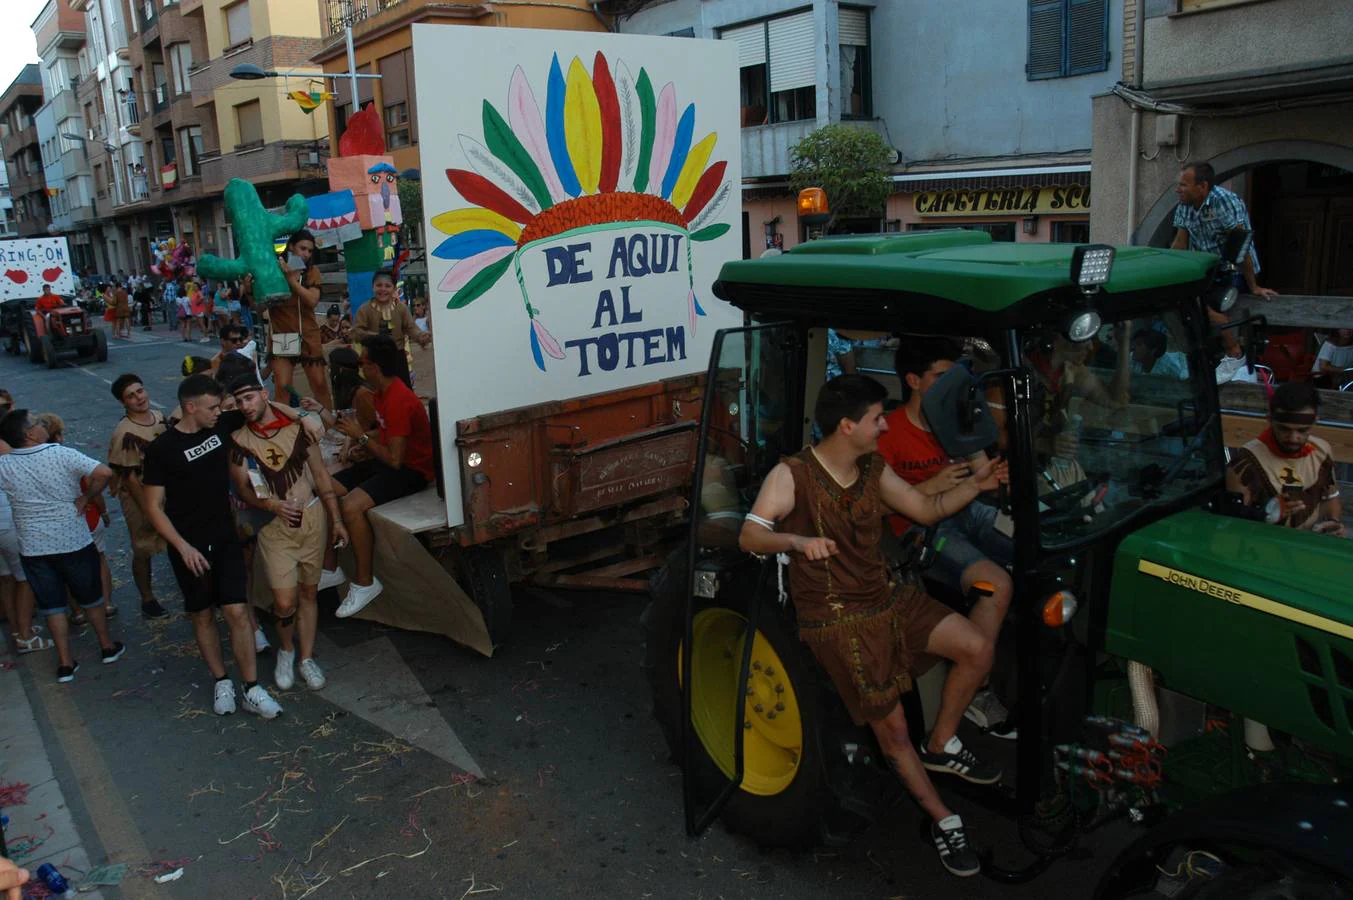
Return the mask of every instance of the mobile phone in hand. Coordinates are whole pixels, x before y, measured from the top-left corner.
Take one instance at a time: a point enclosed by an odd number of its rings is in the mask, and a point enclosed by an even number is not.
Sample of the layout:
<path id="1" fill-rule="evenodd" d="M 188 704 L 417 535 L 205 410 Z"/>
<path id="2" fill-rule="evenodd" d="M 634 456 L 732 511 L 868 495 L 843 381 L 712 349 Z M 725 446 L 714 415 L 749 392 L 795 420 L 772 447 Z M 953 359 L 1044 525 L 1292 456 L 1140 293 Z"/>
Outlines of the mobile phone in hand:
<path id="1" fill-rule="evenodd" d="M 289 270 L 297 272 L 304 271 L 306 264 L 304 260 L 298 255 L 294 253 L 288 253 L 286 260 L 286 265 Z"/>

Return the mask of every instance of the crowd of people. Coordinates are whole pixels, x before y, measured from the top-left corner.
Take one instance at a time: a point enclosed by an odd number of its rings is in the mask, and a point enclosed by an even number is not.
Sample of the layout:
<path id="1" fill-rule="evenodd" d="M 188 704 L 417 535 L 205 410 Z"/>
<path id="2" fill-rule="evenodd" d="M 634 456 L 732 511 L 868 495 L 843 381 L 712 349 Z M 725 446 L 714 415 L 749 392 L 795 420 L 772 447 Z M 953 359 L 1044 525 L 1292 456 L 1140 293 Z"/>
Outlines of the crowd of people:
<path id="1" fill-rule="evenodd" d="M 283 711 L 276 697 L 260 680 L 258 655 L 273 648 L 254 608 L 253 572 L 265 579 L 277 645 L 273 683 L 281 692 L 294 688 L 297 678 L 310 690 L 324 689 L 327 679 L 315 656 L 319 590 L 348 585 L 336 615 L 353 616 L 378 597 L 384 588 L 374 572 L 374 536 L 366 514 L 376 506 L 422 490 L 435 478 L 429 415 L 411 388 L 407 347 L 430 342 L 424 303 L 411 309 L 398 296 L 391 272 L 373 276 L 374 299 L 363 306 L 353 326 L 334 304 L 320 323 L 318 273 L 309 262 L 315 243 L 307 231 L 293 235 L 282 263 L 293 296 L 268 310 L 267 353 L 232 303 L 232 285 L 217 289 L 225 303 L 214 327 L 220 350 L 211 357 L 187 357 L 171 414 L 160 413 L 140 375 L 124 372 L 110 386 L 124 413 L 111 431 L 107 459 L 103 463 L 62 445 L 64 425 L 57 416 L 19 408 L 9 394 L 0 390 L 0 596 L 20 654 L 56 650 L 58 682 L 72 682 L 80 665 L 70 640 L 75 627 L 93 626 L 104 665 L 120 660 L 126 647 L 111 636 L 111 580 L 102 546 L 110 517 L 103 492 L 115 496 L 130 536 L 132 568 L 143 618 L 154 620 L 170 615 L 153 591 L 152 566 L 157 556 L 167 555 L 204 663 L 213 677 L 213 711 L 223 716 L 242 708 L 267 719 Z M 346 409 L 335 409 L 325 354 L 344 344 L 357 348 L 355 374 L 339 390 Z M 242 696 L 229 676 L 217 627 L 218 612 L 227 627 Z M 310 383 L 312 397 L 299 398 L 291 384 L 298 364 Z M 352 579 L 339 567 L 337 553 L 350 548 Z M 117 286 L 111 288 L 115 310 L 121 302 Z"/>

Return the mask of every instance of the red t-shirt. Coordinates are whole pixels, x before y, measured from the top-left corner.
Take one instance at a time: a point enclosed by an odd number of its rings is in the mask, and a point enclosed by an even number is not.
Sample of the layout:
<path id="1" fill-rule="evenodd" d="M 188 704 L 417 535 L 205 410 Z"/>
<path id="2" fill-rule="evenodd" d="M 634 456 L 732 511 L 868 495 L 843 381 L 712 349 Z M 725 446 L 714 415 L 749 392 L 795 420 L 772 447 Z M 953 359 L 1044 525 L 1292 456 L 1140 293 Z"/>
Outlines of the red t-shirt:
<path id="1" fill-rule="evenodd" d="M 931 479 L 949 464 L 949 458 L 932 433 L 914 425 L 902 406 L 887 415 L 888 431 L 880 436 L 878 451 L 893 470 L 909 484 L 915 485 Z M 894 514 L 887 518 L 895 534 L 901 535 L 914 524 L 903 516 Z"/>
<path id="2" fill-rule="evenodd" d="M 65 302 L 61 296 L 53 293 L 49 295 L 43 295 L 38 298 L 35 308 L 40 313 L 49 313 L 64 306 Z"/>
<path id="3" fill-rule="evenodd" d="M 432 440 L 429 417 L 421 402 L 407 385 L 397 377 L 384 391 L 374 394 L 374 405 L 378 420 L 380 440 L 387 445 L 392 437 L 405 437 L 404 466 L 418 472 L 430 481 L 434 479 Z"/>

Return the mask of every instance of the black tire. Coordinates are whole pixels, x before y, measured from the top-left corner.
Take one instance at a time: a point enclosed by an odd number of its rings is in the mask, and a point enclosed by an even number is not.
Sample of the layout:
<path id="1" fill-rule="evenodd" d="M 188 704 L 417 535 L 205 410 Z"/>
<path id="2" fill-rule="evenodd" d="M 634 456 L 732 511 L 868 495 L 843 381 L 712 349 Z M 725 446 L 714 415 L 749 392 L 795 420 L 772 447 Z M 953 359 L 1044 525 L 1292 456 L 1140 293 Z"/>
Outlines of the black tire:
<path id="1" fill-rule="evenodd" d="M 857 782 L 877 780 L 877 771 L 849 766 L 842 750 L 844 741 L 856 742 L 859 730 L 851 725 L 837 696 L 808 650 L 798 639 L 791 612 L 782 611 L 772 597 L 762 596 L 757 630 L 778 656 L 798 706 L 802 735 L 797 769 L 788 785 L 772 796 L 739 789 L 721 813 L 727 830 L 748 836 L 760 846 L 805 850 L 822 844 L 840 845 L 872 821 L 874 800 Z M 654 715 L 663 733 L 674 762 L 682 764 L 681 721 L 684 714 L 678 672 L 680 650 L 685 634 L 685 553 L 678 550 L 652 578 L 650 603 L 641 617 L 646 640 L 643 666 L 651 687 Z M 724 609 L 745 620 L 745 593 L 756 588 L 754 578 L 721 591 L 719 599 L 697 599 L 696 616 L 710 609 Z M 695 763 L 698 769 L 717 771 L 707 748 L 697 736 L 702 758 Z"/>
<path id="2" fill-rule="evenodd" d="M 514 605 L 510 582 L 502 554 L 499 550 L 491 547 L 470 547 L 458 552 L 455 560 L 460 582 L 480 611 L 491 640 L 495 646 L 505 642 L 510 632 Z"/>
<path id="3" fill-rule="evenodd" d="M 34 329 L 30 325 L 24 329 L 24 341 L 26 352 L 30 362 L 35 363 L 43 362 L 42 347 Z"/>
<path id="4" fill-rule="evenodd" d="M 106 334 L 100 330 L 96 330 L 93 334 L 93 343 L 92 354 L 97 362 L 106 362 L 108 358 L 108 346 Z"/>
<path id="5" fill-rule="evenodd" d="M 45 364 L 48 369 L 55 369 L 58 364 L 58 357 L 56 347 L 49 335 L 44 335 L 41 339 L 41 345 L 42 358 Z"/>

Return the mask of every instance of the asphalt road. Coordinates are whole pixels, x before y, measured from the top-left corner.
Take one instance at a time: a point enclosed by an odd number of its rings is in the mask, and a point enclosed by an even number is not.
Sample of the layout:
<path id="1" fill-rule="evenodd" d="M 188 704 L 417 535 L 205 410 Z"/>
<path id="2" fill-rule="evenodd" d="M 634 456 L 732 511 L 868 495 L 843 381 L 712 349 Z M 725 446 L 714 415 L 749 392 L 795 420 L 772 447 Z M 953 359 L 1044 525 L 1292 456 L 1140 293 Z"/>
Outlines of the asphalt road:
<path id="1" fill-rule="evenodd" d="M 1084 897 L 1128 831 L 1109 828 L 1086 843 L 1089 849 L 1021 888 L 949 877 L 919 835 L 920 814 L 909 802 L 848 847 L 797 855 L 766 851 L 715 826 L 697 840 L 684 834 L 680 780 L 651 718 L 647 687 L 639 668 L 643 597 L 568 593 L 552 603 L 521 597 L 511 641 L 489 660 L 440 638 L 324 616 L 318 658 L 330 674 L 330 687 L 317 694 L 298 689 L 279 696 L 286 714 L 276 721 L 211 715 L 210 677 L 198 659 L 166 560 L 155 560 L 156 591 L 176 616 L 152 627 L 138 618 L 126 531 L 114 502 L 108 552 L 121 616 L 112 624 L 129 651 L 116 666 L 99 666 L 92 636 L 77 639 L 76 652 L 85 664 L 73 685 L 55 685 L 54 658 L 23 657 L 22 678 L 91 861 L 175 862 L 185 867 L 181 880 L 162 886 L 131 874 L 109 897 L 388 897 L 735 897 L 854 898 Z M 180 360 L 189 348 L 161 326 L 154 334 L 112 343 L 109 362 L 47 370 L 18 357 L 0 356 L 0 381 L 22 407 L 57 412 L 66 419 L 69 444 L 102 460 L 120 411 L 107 386 L 121 371 L 139 372 L 156 402 L 170 409 Z M 955 799 L 977 842 L 1013 859 L 1013 827 L 968 801 Z M 268 654 L 259 667 L 270 684 L 272 659 Z"/>

